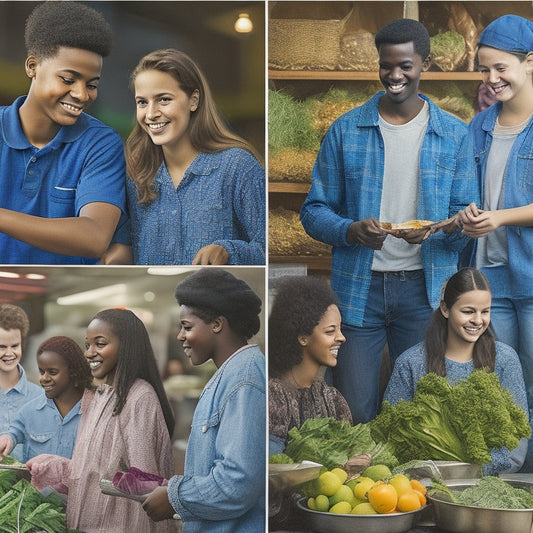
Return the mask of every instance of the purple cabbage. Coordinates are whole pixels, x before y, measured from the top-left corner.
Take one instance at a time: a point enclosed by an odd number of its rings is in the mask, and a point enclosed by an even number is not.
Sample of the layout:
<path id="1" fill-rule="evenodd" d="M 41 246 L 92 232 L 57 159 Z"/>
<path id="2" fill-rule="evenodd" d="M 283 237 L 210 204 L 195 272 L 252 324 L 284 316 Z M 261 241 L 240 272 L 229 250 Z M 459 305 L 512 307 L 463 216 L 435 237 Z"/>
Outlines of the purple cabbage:
<path id="1" fill-rule="evenodd" d="M 168 484 L 168 480 L 158 475 L 144 472 L 134 467 L 131 467 L 128 472 L 117 472 L 113 478 L 113 484 L 116 489 L 127 494 L 140 495 L 144 495 L 149 493 L 159 486 L 165 486 Z"/>

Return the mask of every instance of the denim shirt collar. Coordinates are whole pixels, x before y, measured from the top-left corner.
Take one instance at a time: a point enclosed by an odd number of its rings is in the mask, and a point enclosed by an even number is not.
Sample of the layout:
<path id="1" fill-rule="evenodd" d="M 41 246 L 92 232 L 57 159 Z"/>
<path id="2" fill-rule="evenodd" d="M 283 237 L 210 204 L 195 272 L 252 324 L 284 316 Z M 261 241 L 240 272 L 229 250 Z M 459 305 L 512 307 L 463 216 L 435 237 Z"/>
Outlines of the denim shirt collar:
<path id="1" fill-rule="evenodd" d="M 182 182 L 185 183 L 194 176 L 207 176 L 214 172 L 220 165 L 218 158 L 214 157 L 214 154 L 200 152 L 186 170 Z M 170 177 L 165 161 L 163 160 L 154 180 L 154 187 L 157 192 L 161 187 Z"/>
<path id="2" fill-rule="evenodd" d="M 20 377 L 18 381 L 10 390 L 15 391 L 20 394 L 25 395 L 27 394 L 28 386 L 28 380 L 24 369 L 19 363 L 18 365 L 19 375 Z"/>
<path id="3" fill-rule="evenodd" d="M 369 100 L 362 107 L 358 122 L 358 127 L 379 127 L 379 102 L 381 97 L 385 95 L 385 91 L 379 91 Z M 428 103 L 429 107 L 429 118 L 428 131 L 432 131 L 438 135 L 443 137 L 448 135 L 448 128 L 442 121 L 439 113 L 435 112 L 436 108 L 435 104 L 430 99 L 424 95 L 419 93 L 418 96 Z"/>
<path id="4" fill-rule="evenodd" d="M 20 120 L 19 110 L 28 96 L 20 96 L 9 106 L 4 109 L 1 125 L 2 129 L 1 133 L 6 143 L 10 148 L 17 149 L 25 149 L 33 147 L 24 134 Z M 70 143 L 76 141 L 87 129 L 89 120 L 86 114 L 82 113 L 74 125 L 61 127 L 56 136 L 48 143 L 47 147 L 55 148 L 64 143 Z"/>

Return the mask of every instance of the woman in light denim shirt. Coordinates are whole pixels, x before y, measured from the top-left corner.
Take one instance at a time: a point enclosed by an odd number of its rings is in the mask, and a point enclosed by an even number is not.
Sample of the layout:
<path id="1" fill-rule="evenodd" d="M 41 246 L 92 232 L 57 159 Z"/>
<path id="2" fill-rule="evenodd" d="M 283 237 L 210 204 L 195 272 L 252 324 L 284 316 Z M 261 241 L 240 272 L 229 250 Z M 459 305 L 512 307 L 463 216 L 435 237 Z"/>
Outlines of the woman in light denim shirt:
<path id="1" fill-rule="evenodd" d="M 17 416 L 12 422 L 6 434 L 0 437 L 0 458 L 10 453 L 15 445 L 23 444 L 23 462 L 43 453 L 53 454 L 71 458 L 76 438 L 80 418 L 84 409 L 94 396 L 90 367 L 79 345 L 69 337 L 57 336 L 44 341 L 37 350 L 37 359 L 40 375 L 40 383 L 45 392 L 45 396 L 40 396 L 23 406 Z"/>
<path id="2" fill-rule="evenodd" d="M 497 340 L 513 347 L 519 354 L 526 384 L 531 422 L 533 418 L 533 337 L 533 270 L 532 266 L 533 226 L 533 21 L 514 15 L 505 15 L 492 22 L 481 34 L 478 41 L 478 62 L 483 82 L 497 102 L 475 117 L 470 124 L 465 149 L 469 151 L 462 174 L 478 180 L 482 199 L 481 207 L 471 204 L 457 215 L 463 227 L 463 233 L 475 239 L 471 263 L 482 271 L 489 281 L 492 289 L 492 323 Z M 530 440 L 528 456 L 523 471 L 533 472 L 533 440 Z"/>
<path id="3" fill-rule="evenodd" d="M 184 475 L 176 475 L 169 480 L 168 487 L 160 487 L 151 493 L 142 505 L 153 521 L 175 516 L 183 520 L 185 533 L 199 532 L 236 533 L 263 533 L 265 529 L 265 496 L 266 384 L 264 356 L 256 345 L 247 345 L 248 340 L 259 331 L 261 300 L 246 283 L 223 270 L 207 268 L 196 272 L 178 285 L 175 293 L 180 309 L 181 328 L 177 338 L 183 343 L 184 352 L 195 366 L 212 359 L 218 369 L 202 392 L 193 419 L 185 460 Z"/>

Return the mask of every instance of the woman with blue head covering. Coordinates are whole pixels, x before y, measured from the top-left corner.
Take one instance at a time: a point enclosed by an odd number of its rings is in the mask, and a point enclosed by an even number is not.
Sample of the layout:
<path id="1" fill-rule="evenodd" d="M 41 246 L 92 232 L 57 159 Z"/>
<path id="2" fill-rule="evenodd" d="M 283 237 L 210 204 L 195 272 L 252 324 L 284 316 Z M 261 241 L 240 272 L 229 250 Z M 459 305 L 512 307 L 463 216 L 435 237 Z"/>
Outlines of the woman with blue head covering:
<path id="1" fill-rule="evenodd" d="M 479 37 L 477 59 L 483 82 L 497 102 L 475 117 L 470 124 L 465 163 L 457 177 L 459 181 L 476 177 L 480 186 L 480 205 L 473 203 L 458 213 L 457 221 L 463 228 L 463 233 L 475 239 L 470 264 L 482 270 L 489 281 L 493 294 L 491 314 L 493 328 L 498 340 L 510 345 L 519 353 L 524 372 L 531 418 L 533 403 L 533 122 L 533 22 L 517 15 L 505 15 L 490 23 Z M 533 472 L 533 445 L 530 440 L 530 451 L 523 470 Z"/>

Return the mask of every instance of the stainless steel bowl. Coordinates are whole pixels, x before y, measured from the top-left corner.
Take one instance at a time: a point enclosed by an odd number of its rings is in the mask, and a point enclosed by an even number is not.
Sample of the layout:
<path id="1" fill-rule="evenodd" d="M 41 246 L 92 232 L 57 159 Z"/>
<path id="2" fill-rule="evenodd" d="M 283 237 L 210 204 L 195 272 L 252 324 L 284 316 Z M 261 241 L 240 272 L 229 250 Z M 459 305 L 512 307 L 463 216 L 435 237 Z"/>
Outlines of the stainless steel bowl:
<path id="1" fill-rule="evenodd" d="M 296 503 L 305 520 L 305 525 L 315 533 L 402 533 L 407 531 L 413 527 L 417 518 L 425 507 L 416 511 L 400 513 L 368 515 L 338 514 L 314 511 L 309 509 L 306 504 L 307 498 L 300 498 Z"/>
<path id="2" fill-rule="evenodd" d="M 450 461 L 433 461 L 438 468 L 444 480 L 467 479 L 476 479 L 482 477 L 482 466 L 476 464 Z"/>
<path id="3" fill-rule="evenodd" d="M 439 528 L 456 533 L 531 533 L 533 524 L 533 509 L 517 510 L 499 510 L 482 508 L 452 503 L 429 496 L 429 500 L 432 504 L 436 524 Z M 451 489 L 465 489 L 475 484 L 475 480 L 447 481 L 447 486 Z M 513 486 L 531 491 L 533 483 L 516 481 L 506 481 Z"/>

